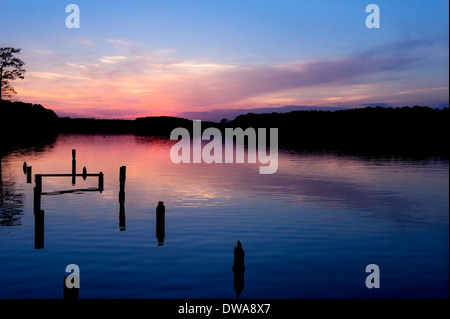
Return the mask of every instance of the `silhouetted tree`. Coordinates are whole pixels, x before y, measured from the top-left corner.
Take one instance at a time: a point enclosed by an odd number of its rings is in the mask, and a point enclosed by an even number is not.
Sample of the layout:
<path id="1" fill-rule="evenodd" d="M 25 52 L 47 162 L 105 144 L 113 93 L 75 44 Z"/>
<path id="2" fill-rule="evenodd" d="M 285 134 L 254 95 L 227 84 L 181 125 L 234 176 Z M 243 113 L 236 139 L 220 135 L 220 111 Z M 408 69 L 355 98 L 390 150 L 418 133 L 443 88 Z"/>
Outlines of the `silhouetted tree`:
<path id="1" fill-rule="evenodd" d="M 12 93 L 17 93 L 14 89 L 8 82 L 18 79 L 17 78 L 23 79 L 24 77 L 25 69 L 23 69 L 24 62 L 15 56 L 15 54 L 19 53 L 21 49 L 10 47 L 0 47 L 0 101 L 4 97 L 10 97 Z"/>

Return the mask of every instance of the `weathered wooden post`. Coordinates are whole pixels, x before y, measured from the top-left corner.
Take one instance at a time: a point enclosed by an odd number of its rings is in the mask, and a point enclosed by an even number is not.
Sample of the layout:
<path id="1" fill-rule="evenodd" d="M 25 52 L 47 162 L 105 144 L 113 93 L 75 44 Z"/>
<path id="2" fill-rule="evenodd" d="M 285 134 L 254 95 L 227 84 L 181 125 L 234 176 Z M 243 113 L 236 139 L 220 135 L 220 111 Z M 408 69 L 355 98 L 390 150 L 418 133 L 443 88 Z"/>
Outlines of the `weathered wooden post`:
<path id="1" fill-rule="evenodd" d="M 158 242 L 158 246 L 162 246 L 164 245 L 165 233 L 165 209 L 164 202 L 160 201 L 156 209 L 156 235 Z"/>
<path id="2" fill-rule="evenodd" d="M 125 183 L 127 172 L 127 168 L 126 166 L 122 166 L 121 168 L 120 166 L 120 174 L 119 178 L 120 186 L 120 190 L 121 192 L 125 192 Z"/>
<path id="3" fill-rule="evenodd" d="M 72 149 L 72 184 L 75 185 L 76 183 L 76 150 L 74 149 Z"/>
<path id="4" fill-rule="evenodd" d="M 125 191 L 126 171 L 126 166 L 122 166 L 120 167 L 119 176 L 119 182 L 120 186 L 119 193 L 119 202 L 120 206 L 119 219 L 119 227 L 120 231 L 124 231 L 126 229 L 125 222 L 125 204 L 124 206 L 125 200 Z"/>
<path id="5" fill-rule="evenodd" d="M 32 168 L 31 166 L 27 166 L 26 168 L 27 182 L 29 184 L 33 183 L 32 182 Z"/>
<path id="6" fill-rule="evenodd" d="M 98 181 L 98 186 L 100 193 L 103 192 L 104 188 L 104 176 L 102 172 L 100 172 L 98 178 L 99 176 Z"/>
<path id="7" fill-rule="evenodd" d="M 34 214 L 35 214 L 41 211 L 41 205 L 42 185 L 42 175 L 36 173 L 35 178 L 34 198 Z"/>
<path id="8" fill-rule="evenodd" d="M 34 248 L 37 249 L 43 249 L 44 247 L 44 211 L 42 210 L 38 210 L 40 211 L 35 211 L 35 239 Z"/>
<path id="9" fill-rule="evenodd" d="M 126 172 L 126 166 L 122 166 L 121 168 L 120 166 L 119 182 L 120 182 L 119 201 L 121 202 L 125 202 L 125 190 Z"/>
<path id="10" fill-rule="evenodd" d="M 120 188 L 124 190 L 125 186 L 126 176 L 126 166 L 121 166 L 120 169 Z"/>
<path id="11" fill-rule="evenodd" d="M 244 274 L 245 270 L 244 261 L 245 252 L 242 248 L 242 244 L 238 239 L 237 246 L 234 250 L 234 263 L 233 267 L 234 279 L 233 285 L 236 293 L 236 296 L 238 299 L 244 287 Z"/>
<path id="12" fill-rule="evenodd" d="M 38 190 L 39 194 L 42 194 L 42 175 L 40 174 L 36 174 L 35 177 L 35 188 Z"/>

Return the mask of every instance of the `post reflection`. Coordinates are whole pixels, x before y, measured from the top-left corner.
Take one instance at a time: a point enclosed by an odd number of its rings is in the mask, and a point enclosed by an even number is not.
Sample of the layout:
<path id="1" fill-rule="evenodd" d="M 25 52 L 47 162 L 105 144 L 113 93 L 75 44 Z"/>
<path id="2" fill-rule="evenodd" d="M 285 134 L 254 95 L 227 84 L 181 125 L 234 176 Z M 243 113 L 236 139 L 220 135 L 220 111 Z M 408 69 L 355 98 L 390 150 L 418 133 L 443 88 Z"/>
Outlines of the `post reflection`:
<path id="1" fill-rule="evenodd" d="M 34 216 L 35 214 L 35 239 L 34 248 L 37 249 L 43 249 L 44 247 L 44 212 L 45 211 L 41 210 L 39 211 L 35 211 Z"/>
<path id="2" fill-rule="evenodd" d="M 119 204 L 120 208 L 119 213 L 119 230 L 121 231 L 125 231 L 126 229 L 126 225 L 125 208 L 125 202 L 123 197 L 123 200 L 119 200 Z"/>

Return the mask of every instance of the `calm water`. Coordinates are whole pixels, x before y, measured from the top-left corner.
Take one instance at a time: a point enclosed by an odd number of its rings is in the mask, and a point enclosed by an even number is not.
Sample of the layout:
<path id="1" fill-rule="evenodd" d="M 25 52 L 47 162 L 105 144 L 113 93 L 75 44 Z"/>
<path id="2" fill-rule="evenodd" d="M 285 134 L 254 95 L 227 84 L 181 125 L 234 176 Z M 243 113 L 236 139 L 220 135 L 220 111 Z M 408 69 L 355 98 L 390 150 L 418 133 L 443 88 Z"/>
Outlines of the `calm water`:
<path id="1" fill-rule="evenodd" d="M 328 154 L 303 154 L 280 151 L 278 172 L 273 175 L 259 175 L 259 164 L 173 164 L 168 156 L 173 141 L 132 135 L 106 136 L 63 135 L 45 148 L 11 153 L 1 159 L 0 246 L 0 298 L 62 298 L 65 269 L 68 264 L 77 264 L 80 269 L 80 298 L 237 298 L 233 283 L 234 248 L 239 239 L 245 251 L 244 287 L 239 298 L 449 298 L 449 162 L 437 159 L 414 161 L 395 159 L 384 160 Z M 26 161 L 35 174 L 71 173 L 71 149 L 77 149 L 77 173 L 85 166 L 89 173 L 104 173 L 104 192 L 81 190 L 98 187 L 97 177 L 78 178 L 74 186 L 70 177 L 44 178 L 42 202 L 45 218 L 43 249 L 35 249 L 35 219 L 33 211 L 33 184 L 27 184 L 21 165 Z M 160 200 L 165 204 L 165 245 L 159 245 L 156 236 L 156 206 Z M 379 289 L 368 289 L 365 284 L 367 264 L 378 264 L 381 273 Z M 119 169 L 127 165 L 126 198 L 121 226 L 119 196 Z M 70 194 L 61 191 L 81 189 Z"/>

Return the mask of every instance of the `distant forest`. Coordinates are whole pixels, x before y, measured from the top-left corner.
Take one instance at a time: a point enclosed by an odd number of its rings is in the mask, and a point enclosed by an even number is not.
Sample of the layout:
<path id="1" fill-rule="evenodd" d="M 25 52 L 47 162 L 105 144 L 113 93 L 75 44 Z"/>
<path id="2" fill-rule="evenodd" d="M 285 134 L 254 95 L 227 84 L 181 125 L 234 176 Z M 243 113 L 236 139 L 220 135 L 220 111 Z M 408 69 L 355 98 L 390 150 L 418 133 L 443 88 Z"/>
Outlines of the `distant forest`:
<path id="1" fill-rule="evenodd" d="M 448 137 L 447 126 L 449 122 L 449 109 L 434 109 L 427 107 L 416 106 L 397 108 L 373 107 L 332 111 L 294 111 L 286 113 L 247 114 L 238 116 L 232 120 L 223 120 L 219 123 L 211 122 L 202 122 L 202 128 L 215 127 L 220 129 L 240 127 L 244 129 L 249 127 L 258 128 L 279 128 L 279 147 L 307 150 L 328 150 L 392 154 L 407 154 L 423 156 L 441 156 L 448 157 Z M 19 143 L 30 142 L 62 133 L 107 134 L 121 134 L 126 133 L 142 135 L 168 136 L 175 127 L 184 127 L 192 132 L 192 120 L 166 116 L 138 118 L 134 120 L 75 119 L 64 117 L 58 117 L 55 112 L 40 105 L 20 102 L 2 101 L 0 103 L 0 149 Z"/>

